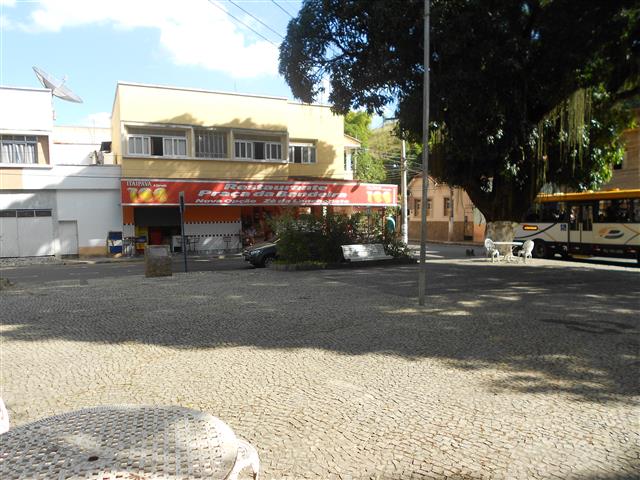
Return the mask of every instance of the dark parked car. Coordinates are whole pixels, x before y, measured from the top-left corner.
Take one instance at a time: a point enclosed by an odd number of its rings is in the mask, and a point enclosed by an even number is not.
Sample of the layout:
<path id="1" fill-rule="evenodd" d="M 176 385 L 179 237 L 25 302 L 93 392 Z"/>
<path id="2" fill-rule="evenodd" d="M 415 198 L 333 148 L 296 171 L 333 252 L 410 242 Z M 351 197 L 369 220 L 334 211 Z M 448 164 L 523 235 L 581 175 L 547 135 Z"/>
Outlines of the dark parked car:
<path id="1" fill-rule="evenodd" d="M 243 258 L 254 266 L 262 268 L 268 266 L 273 260 L 277 258 L 277 239 L 272 242 L 268 242 L 256 245 L 252 247 L 248 248 L 243 251 Z"/>

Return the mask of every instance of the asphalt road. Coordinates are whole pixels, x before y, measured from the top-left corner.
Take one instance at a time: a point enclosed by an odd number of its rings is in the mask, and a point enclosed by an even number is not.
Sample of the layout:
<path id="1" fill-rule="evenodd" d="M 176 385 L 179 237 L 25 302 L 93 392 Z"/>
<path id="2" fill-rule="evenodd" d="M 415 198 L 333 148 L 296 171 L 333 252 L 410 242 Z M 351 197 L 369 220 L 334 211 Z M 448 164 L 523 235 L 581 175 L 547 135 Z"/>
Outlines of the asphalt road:
<path id="1" fill-rule="evenodd" d="M 0 277 L 7 278 L 14 284 L 31 285 L 49 282 L 74 280 L 80 282 L 85 280 L 145 274 L 143 259 L 131 261 L 120 261 L 108 263 L 92 263 L 70 262 L 63 264 L 40 264 L 5 267 L 0 267 Z M 240 255 L 222 258 L 201 256 L 188 258 L 188 271 L 225 271 L 253 269 Z M 462 259 L 467 257 L 467 249 L 473 249 L 474 257 L 482 257 L 484 249 L 480 247 L 473 247 L 462 245 L 428 244 L 427 255 L 428 260 Z M 584 263 L 612 265 L 637 266 L 634 260 L 617 260 L 592 258 L 588 259 L 573 260 L 579 263 Z M 174 267 L 173 272 L 184 272 L 183 257 L 178 255 L 173 258 Z M 412 251 L 415 256 L 419 257 L 419 247 L 413 244 Z"/>

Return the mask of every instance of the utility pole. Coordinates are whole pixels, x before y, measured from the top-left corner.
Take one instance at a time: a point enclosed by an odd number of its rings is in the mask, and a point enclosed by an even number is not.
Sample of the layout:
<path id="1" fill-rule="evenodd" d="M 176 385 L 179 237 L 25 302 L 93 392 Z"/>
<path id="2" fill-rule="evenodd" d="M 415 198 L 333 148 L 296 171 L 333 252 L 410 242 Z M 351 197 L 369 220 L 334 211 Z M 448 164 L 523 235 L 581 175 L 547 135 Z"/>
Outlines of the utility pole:
<path id="1" fill-rule="evenodd" d="M 428 142 L 429 138 L 429 83 L 430 77 L 429 73 L 430 60 L 429 62 L 430 48 L 429 38 L 430 22 L 430 0 L 424 0 L 424 54 L 423 58 L 424 68 L 423 103 L 423 134 L 422 138 L 423 148 L 422 181 L 421 222 L 421 234 L 419 279 L 418 284 L 419 292 L 418 296 L 419 300 L 419 305 L 423 306 L 425 302 L 426 280 L 426 255 L 427 221 L 428 185 L 429 181 L 428 170 L 429 148 Z"/>
<path id="2" fill-rule="evenodd" d="M 184 192 L 180 191 L 179 194 L 179 205 L 181 228 L 181 249 L 183 254 L 184 264 L 184 272 L 187 272 L 187 248 L 185 232 L 184 214 L 185 210 L 185 205 Z"/>
<path id="3" fill-rule="evenodd" d="M 404 138 L 402 139 L 401 162 L 401 226 L 402 242 L 406 245 L 408 242 L 408 220 L 407 175 L 407 168 L 406 147 Z"/>
<path id="4" fill-rule="evenodd" d="M 449 215 L 448 222 L 448 241 L 453 241 L 454 213 L 454 204 L 455 206 L 454 197 L 454 192 L 453 187 L 450 186 L 449 189 L 450 197 L 449 195 L 450 201 Z"/>

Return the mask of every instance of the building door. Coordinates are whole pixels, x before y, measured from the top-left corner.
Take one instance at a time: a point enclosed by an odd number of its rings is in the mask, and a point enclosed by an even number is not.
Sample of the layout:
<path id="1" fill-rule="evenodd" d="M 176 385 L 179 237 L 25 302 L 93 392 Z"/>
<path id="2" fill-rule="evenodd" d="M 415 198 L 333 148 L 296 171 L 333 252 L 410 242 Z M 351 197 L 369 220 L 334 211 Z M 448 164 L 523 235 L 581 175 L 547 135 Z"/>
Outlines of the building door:
<path id="1" fill-rule="evenodd" d="M 474 223 L 473 220 L 473 207 L 469 206 L 465 206 L 464 211 L 464 227 L 463 232 L 464 240 L 472 240 L 473 238 Z"/>
<path id="2" fill-rule="evenodd" d="M 581 205 L 570 205 L 569 210 L 569 253 L 591 253 L 593 238 L 593 204 L 583 204 Z"/>
<path id="3" fill-rule="evenodd" d="M 18 244 L 19 256 L 23 257 L 40 256 L 47 256 L 54 255 L 53 240 L 53 228 L 51 210 L 36 210 L 27 209 L 23 210 L 17 210 Z"/>
<path id="4" fill-rule="evenodd" d="M 18 240 L 18 230 L 16 214 L 16 210 L 2 210 L 0 213 L 0 257 L 19 257 Z"/>
<path id="5" fill-rule="evenodd" d="M 60 250 L 60 255 L 78 255 L 79 251 L 78 246 L 78 236 L 77 221 L 60 221 L 59 224 Z"/>

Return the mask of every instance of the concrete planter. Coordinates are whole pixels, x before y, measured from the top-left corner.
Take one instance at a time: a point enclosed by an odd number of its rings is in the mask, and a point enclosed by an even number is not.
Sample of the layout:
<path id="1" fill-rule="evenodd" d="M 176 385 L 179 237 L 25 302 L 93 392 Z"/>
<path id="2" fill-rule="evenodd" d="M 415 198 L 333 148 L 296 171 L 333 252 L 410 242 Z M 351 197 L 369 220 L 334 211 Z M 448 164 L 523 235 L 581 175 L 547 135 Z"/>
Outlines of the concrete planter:
<path id="1" fill-rule="evenodd" d="M 145 277 L 157 277 L 172 276 L 172 259 L 168 245 L 145 246 Z"/>
<path id="2" fill-rule="evenodd" d="M 300 263 L 302 264 L 291 264 L 273 263 L 270 268 L 279 271 L 299 271 L 310 270 L 333 269 L 343 269 L 369 267 L 388 265 L 398 265 L 415 264 L 416 260 L 409 257 L 400 257 L 402 258 L 397 258 L 382 260 L 363 261 L 357 262 L 343 262 L 320 264 Z"/>

